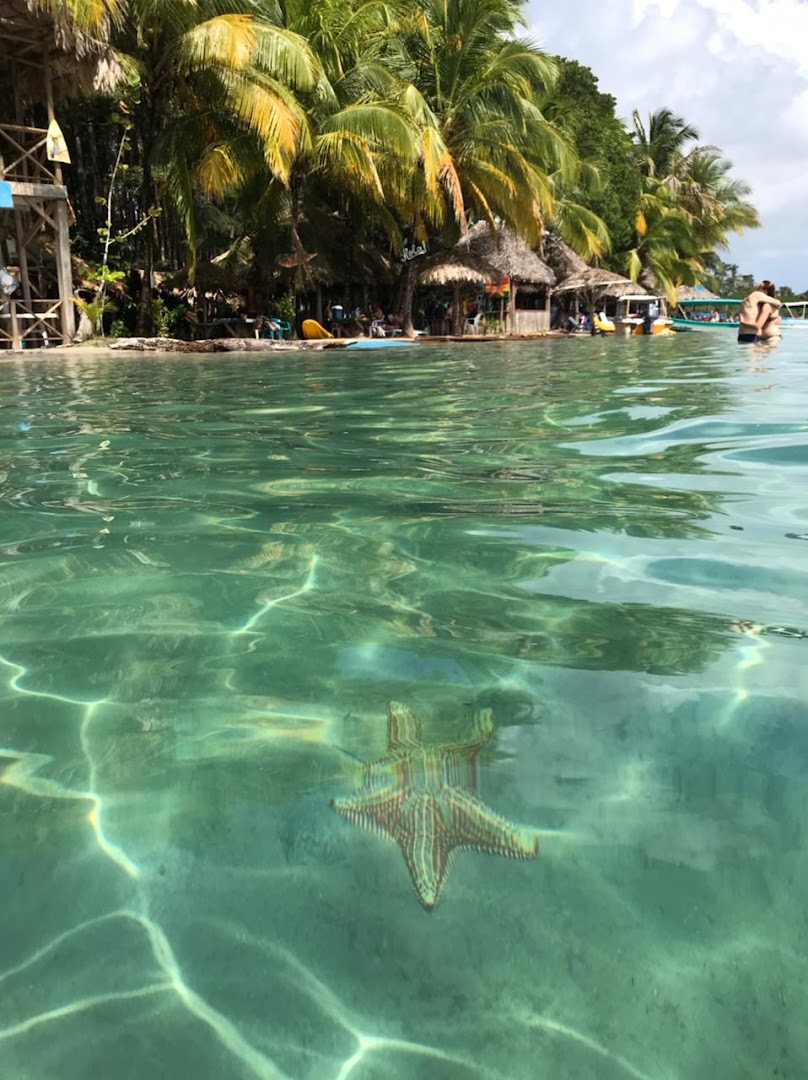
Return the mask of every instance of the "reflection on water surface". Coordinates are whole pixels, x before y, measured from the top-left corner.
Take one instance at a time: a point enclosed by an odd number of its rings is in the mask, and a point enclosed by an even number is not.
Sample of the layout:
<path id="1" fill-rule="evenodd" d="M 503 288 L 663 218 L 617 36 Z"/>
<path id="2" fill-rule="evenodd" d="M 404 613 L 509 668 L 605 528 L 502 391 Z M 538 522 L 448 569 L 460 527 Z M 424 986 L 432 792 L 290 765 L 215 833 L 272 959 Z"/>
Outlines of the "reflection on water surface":
<path id="1" fill-rule="evenodd" d="M 573 341 L 421 347 L 401 355 L 106 360 L 74 357 L 0 366 L 0 820 L 6 933 L 0 946 L 0 1063 L 3 1075 L 31 1078 L 164 1075 L 216 1080 L 249 1077 L 802 1077 L 808 1069 L 804 982 L 808 731 L 806 724 L 808 461 L 804 347 L 787 336 L 776 352 L 754 356 L 695 333 L 663 341 Z M 470 851 L 447 863 L 458 845 L 524 856 L 518 863 Z"/>

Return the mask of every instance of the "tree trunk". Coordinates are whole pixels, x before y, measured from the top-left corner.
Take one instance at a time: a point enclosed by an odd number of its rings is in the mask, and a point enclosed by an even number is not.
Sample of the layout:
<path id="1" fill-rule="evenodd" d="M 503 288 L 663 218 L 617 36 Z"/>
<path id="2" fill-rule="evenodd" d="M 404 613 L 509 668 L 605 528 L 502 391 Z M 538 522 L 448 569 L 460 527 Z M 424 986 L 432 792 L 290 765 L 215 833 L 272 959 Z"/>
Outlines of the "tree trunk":
<path id="1" fill-rule="evenodd" d="M 415 269 L 414 260 L 410 260 L 406 265 L 404 277 L 401 308 L 402 320 L 402 335 L 411 339 L 415 336 L 412 315 L 413 302 L 415 287 Z"/>
<path id="2" fill-rule="evenodd" d="M 453 286 L 453 300 L 451 308 L 451 332 L 453 336 L 458 336 L 462 335 L 463 325 L 463 314 L 461 309 L 460 294 L 460 284 L 456 281 Z"/>
<path id="3" fill-rule="evenodd" d="M 139 221 L 148 214 L 148 219 L 142 232 L 143 274 L 137 321 L 137 335 L 150 336 L 154 330 L 152 303 L 155 257 L 158 245 L 157 220 L 150 212 L 155 208 L 157 199 L 152 168 L 152 156 L 156 140 L 157 124 L 154 107 L 145 93 L 141 103 L 142 111 L 135 124 L 137 135 L 136 142 L 142 161 L 142 177 L 140 192 Z"/>

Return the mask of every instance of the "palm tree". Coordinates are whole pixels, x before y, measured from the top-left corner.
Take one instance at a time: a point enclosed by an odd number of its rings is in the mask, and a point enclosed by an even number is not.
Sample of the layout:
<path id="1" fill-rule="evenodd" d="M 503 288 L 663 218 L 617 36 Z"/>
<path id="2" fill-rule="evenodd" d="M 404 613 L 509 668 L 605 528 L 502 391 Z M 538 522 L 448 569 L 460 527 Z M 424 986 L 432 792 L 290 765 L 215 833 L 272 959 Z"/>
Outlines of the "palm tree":
<path id="1" fill-rule="evenodd" d="M 199 0 L 195 4 L 174 0 L 66 0 L 88 25 L 106 25 L 110 43 L 116 50 L 126 78 L 124 93 L 139 173 L 139 211 L 142 221 L 143 282 L 138 320 L 141 333 L 150 325 L 153 275 L 157 245 L 157 223 L 162 195 L 172 200 L 184 221 L 193 265 L 195 250 L 194 189 L 198 186 L 217 193 L 238 178 L 237 162 L 228 145 L 235 136 L 248 134 L 260 147 L 266 170 L 285 178 L 303 132 L 304 115 L 293 90 L 315 85 L 318 64 L 305 41 L 273 21 L 274 5 L 263 0 Z"/>
<path id="2" fill-rule="evenodd" d="M 623 256 L 631 276 L 636 280 L 643 270 L 651 270 L 661 288 L 673 297 L 677 284 L 692 284 L 715 257 L 715 249 L 728 246 L 729 234 L 760 226 L 755 208 L 746 199 L 750 189 L 743 182 L 730 178 L 731 165 L 716 147 L 697 144 L 698 131 L 666 108 L 650 115 L 646 124 L 635 110 L 632 131 L 637 166 L 643 178 L 643 187 L 637 219 L 634 245 Z"/>
<path id="3" fill-rule="evenodd" d="M 521 5 L 510 0 L 420 0 L 400 11 L 401 20 L 392 51 L 403 74 L 410 78 L 399 100 L 419 131 L 418 165 L 414 170 L 399 171 L 400 162 L 392 159 L 386 178 L 391 199 L 406 234 L 419 242 L 439 234 L 449 242 L 462 232 L 470 219 L 505 220 L 526 240 L 540 246 L 546 224 L 557 215 L 557 193 L 576 176 L 577 160 L 570 141 L 541 112 L 540 101 L 557 74 L 555 62 L 530 41 L 515 34 L 522 17 Z M 561 219 L 565 230 L 577 228 L 576 240 L 586 237 L 594 251 L 604 250 L 603 223 L 569 202 Z M 415 267 L 408 263 L 402 305 L 406 332 L 411 332 L 411 307 Z"/>
<path id="4" fill-rule="evenodd" d="M 277 224 L 282 224 L 295 260 L 304 265 L 305 248 L 326 249 L 322 234 L 344 234 L 350 228 L 352 243 L 361 245 L 362 237 L 375 230 L 377 241 L 397 242 L 397 224 L 387 208 L 388 193 L 382 175 L 395 160 L 399 171 L 413 166 L 417 156 L 417 132 L 411 119 L 399 103 L 401 80 L 387 52 L 394 19 L 388 7 L 374 0 L 358 4 L 350 0 L 325 0 L 313 5 L 306 0 L 287 0 L 282 12 L 286 29 L 306 39 L 319 63 L 317 82 L 299 95 L 302 109 L 301 132 L 284 176 L 276 173 L 269 183 L 255 160 L 249 163 L 249 147 L 242 146 L 248 208 L 244 218 L 247 228 L 260 235 L 264 252 L 277 238 Z M 297 288 L 304 284 L 306 269 L 295 275 Z"/>
<path id="5" fill-rule="evenodd" d="M 698 140 L 699 132 L 682 117 L 674 115 L 667 107 L 649 114 L 646 124 L 637 109 L 632 114 L 633 128 L 631 135 L 637 149 L 637 160 L 642 175 L 647 178 L 663 180 L 672 174 L 686 144 Z"/>

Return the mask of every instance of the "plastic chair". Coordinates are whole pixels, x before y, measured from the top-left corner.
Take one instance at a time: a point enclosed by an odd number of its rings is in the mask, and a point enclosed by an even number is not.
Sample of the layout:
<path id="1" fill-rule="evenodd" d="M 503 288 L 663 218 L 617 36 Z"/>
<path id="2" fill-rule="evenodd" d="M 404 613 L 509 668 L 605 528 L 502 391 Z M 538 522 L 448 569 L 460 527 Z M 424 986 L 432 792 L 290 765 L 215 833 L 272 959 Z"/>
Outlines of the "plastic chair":
<path id="1" fill-rule="evenodd" d="M 481 325 L 483 317 L 483 314 L 480 310 L 473 318 L 465 320 L 463 328 L 463 335 L 479 335 L 481 332 Z"/>
<path id="2" fill-rule="evenodd" d="M 260 329 L 256 331 L 256 337 L 268 338 L 274 340 L 282 340 L 285 334 L 290 340 L 292 336 L 292 329 L 291 325 L 288 321 L 269 316 L 263 323 Z"/>

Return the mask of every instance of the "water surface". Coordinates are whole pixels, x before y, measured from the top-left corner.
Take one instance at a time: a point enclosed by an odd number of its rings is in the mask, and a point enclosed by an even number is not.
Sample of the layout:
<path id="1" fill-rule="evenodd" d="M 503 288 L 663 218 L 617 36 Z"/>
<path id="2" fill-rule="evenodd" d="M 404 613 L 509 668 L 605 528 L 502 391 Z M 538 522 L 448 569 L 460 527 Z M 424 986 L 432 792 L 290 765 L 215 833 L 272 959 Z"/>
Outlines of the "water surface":
<path id="1" fill-rule="evenodd" d="M 0 943 L 0 1075 L 30 1080 L 193 1076 L 197 1080 L 257 1078 L 630 1078 L 801 1077 L 808 1074 L 806 955 L 808 699 L 808 341 L 789 336 L 770 354 L 694 333 L 667 340 L 472 343 L 379 353 L 187 358 L 74 356 L 0 365 L 0 821 L 4 930 Z M 418 715 L 424 745 L 470 746 L 486 721 L 494 730 L 445 765 L 443 779 L 541 843 L 535 861 L 458 851 L 434 911 L 423 910 L 397 844 L 345 821 L 329 803 L 349 798 L 388 749 L 388 701 Z M 427 770 L 381 766 L 381 783 L 442 783 L 436 756 Z"/>

